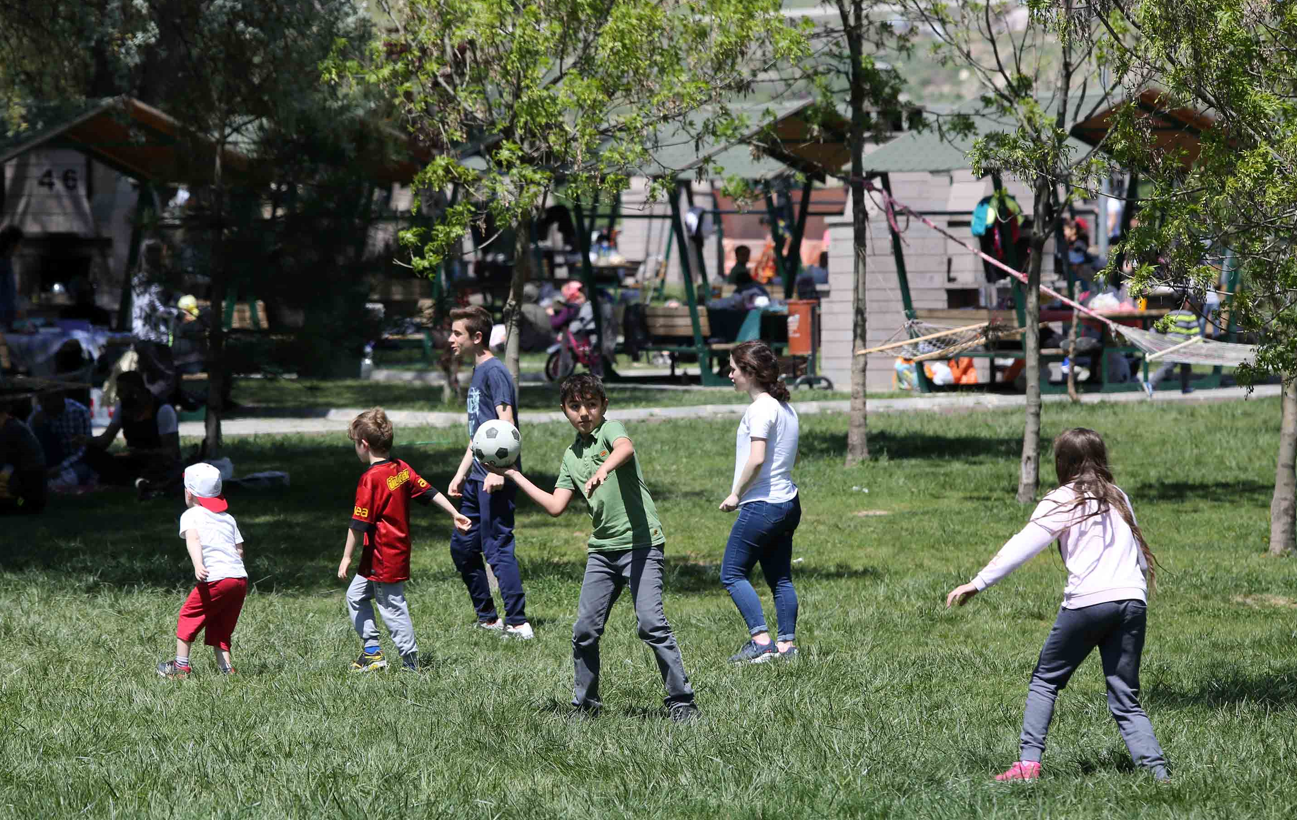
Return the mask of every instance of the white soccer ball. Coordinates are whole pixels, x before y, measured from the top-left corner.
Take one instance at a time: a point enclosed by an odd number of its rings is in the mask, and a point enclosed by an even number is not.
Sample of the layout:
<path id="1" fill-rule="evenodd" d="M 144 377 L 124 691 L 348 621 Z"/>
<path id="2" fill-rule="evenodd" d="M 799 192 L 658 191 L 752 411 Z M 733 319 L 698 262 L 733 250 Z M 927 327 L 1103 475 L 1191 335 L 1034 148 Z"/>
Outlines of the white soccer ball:
<path id="1" fill-rule="evenodd" d="M 520 433 L 514 425 L 506 421 L 495 419 L 482 423 L 474 435 L 472 443 L 474 457 L 483 464 L 490 467 L 505 468 L 514 464 L 519 456 L 521 445 Z"/>

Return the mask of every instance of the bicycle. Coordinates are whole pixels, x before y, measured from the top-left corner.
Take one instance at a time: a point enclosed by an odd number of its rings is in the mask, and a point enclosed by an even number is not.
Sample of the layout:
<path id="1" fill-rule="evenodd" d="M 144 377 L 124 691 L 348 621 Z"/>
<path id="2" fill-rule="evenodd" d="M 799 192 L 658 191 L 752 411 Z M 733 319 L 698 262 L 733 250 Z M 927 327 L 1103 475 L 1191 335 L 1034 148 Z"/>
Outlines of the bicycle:
<path id="1" fill-rule="evenodd" d="M 602 377 L 602 352 L 586 337 L 580 340 L 569 330 L 564 329 L 559 341 L 549 348 L 549 355 L 545 367 L 545 377 L 550 383 L 562 381 L 574 372 L 578 363 L 584 365 L 594 375 Z"/>

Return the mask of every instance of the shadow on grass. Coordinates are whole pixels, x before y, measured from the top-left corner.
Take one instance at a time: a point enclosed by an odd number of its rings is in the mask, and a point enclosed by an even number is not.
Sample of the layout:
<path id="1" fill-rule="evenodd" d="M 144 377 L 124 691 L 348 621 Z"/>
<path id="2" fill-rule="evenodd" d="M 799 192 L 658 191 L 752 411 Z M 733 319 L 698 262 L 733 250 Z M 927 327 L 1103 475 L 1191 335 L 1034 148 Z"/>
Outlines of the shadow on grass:
<path id="1" fill-rule="evenodd" d="M 1219 675 L 1200 682 L 1195 689 L 1178 689 L 1164 685 L 1153 686 L 1145 696 L 1145 702 L 1159 708 L 1219 707 L 1245 703 L 1271 706 L 1286 707 L 1297 703 L 1297 664 L 1284 669 L 1256 674 L 1250 674 L 1243 670 L 1223 669 Z"/>
<path id="2" fill-rule="evenodd" d="M 931 460 L 994 460 L 1019 457 L 1022 444 L 1020 438 L 996 438 L 974 435 L 954 436 L 919 433 L 895 433 L 884 430 L 870 433 L 868 443 L 871 456 L 875 458 L 885 456 L 890 460 L 926 459 Z M 847 443 L 846 433 L 837 433 L 812 428 L 803 430 L 799 440 L 799 455 L 803 457 L 841 458 L 845 456 Z"/>
<path id="3" fill-rule="evenodd" d="M 720 564 L 713 562 L 699 562 L 681 558 L 674 559 L 668 555 L 664 570 L 664 587 L 667 595 L 686 594 L 698 595 L 725 594 L 720 579 Z M 524 584 L 554 581 L 578 582 L 584 577 L 585 561 L 523 561 L 519 563 Z M 873 579 L 882 578 L 882 570 L 875 567 L 853 567 L 843 564 L 797 566 L 793 567 L 793 581 L 810 580 L 819 581 Z M 445 571 L 428 576 L 430 581 L 446 581 L 459 578 L 457 571 Z M 750 580 L 758 588 L 767 587 L 759 567 L 753 573 Z"/>
<path id="4" fill-rule="evenodd" d="M 1229 504 L 1237 502 L 1241 499 L 1248 499 L 1268 504 L 1274 489 L 1273 484 L 1251 481 L 1191 482 L 1178 482 L 1158 481 L 1142 484 L 1133 490 L 1142 501 L 1167 502 L 1200 501 Z"/>

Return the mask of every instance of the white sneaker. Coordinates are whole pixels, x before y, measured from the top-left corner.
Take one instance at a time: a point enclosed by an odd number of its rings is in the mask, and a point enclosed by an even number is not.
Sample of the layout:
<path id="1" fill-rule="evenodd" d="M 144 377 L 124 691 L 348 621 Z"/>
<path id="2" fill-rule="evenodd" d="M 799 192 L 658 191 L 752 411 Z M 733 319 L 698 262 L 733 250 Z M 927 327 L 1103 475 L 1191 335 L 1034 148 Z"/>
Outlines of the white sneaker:
<path id="1" fill-rule="evenodd" d="M 534 632 L 530 623 L 525 623 L 516 626 L 512 625 L 505 625 L 503 635 L 507 638 L 514 638 L 520 640 L 530 640 L 534 638 Z"/>
<path id="2" fill-rule="evenodd" d="M 476 628 L 491 631 L 502 632 L 506 628 L 502 619 L 497 618 L 497 619 L 491 622 L 484 622 L 478 621 L 476 624 Z"/>

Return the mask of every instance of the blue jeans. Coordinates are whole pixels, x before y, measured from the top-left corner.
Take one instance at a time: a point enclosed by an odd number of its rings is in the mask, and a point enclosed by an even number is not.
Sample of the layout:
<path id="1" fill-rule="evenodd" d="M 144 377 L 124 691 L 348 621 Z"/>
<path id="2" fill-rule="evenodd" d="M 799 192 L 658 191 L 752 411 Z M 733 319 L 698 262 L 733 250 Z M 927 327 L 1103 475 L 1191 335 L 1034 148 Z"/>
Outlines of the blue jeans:
<path id="1" fill-rule="evenodd" d="M 486 493 L 481 479 L 470 478 L 463 483 L 460 512 L 473 523 L 468 533 L 454 531 L 450 547 L 453 562 L 466 586 L 480 622 L 489 623 L 498 617 L 483 559 L 489 563 L 498 581 L 506 613 L 506 625 L 526 624 L 525 596 L 515 555 L 514 526 L 516 487 L 508 482 L 494 493 Z"/>
<path id="2" fill-rule="evenodd" d="M 760 599 L 748 579 L 758 562 L 774 597 L 779 641 L 794 642 L 798 605 L 797 597 L 791 578 L 792 537 L 801 519 L 800 497 L 782 503 L 756 501 L 741 505 L 726 546 L 721 571 L 721 580 L 744 619 L 752 635 L 768 631 Z"/>

